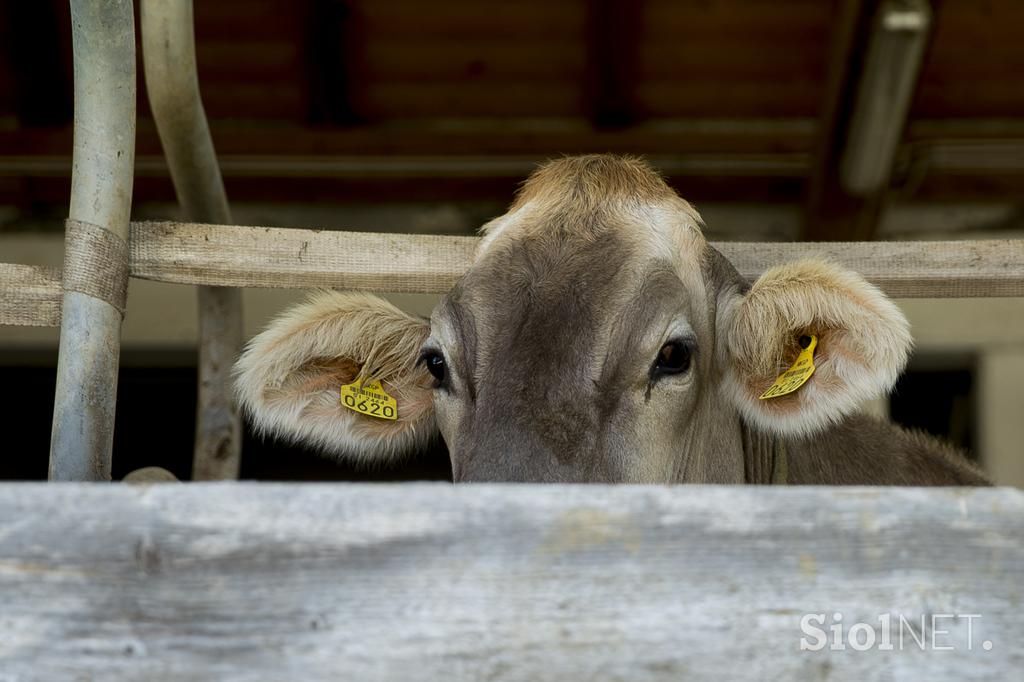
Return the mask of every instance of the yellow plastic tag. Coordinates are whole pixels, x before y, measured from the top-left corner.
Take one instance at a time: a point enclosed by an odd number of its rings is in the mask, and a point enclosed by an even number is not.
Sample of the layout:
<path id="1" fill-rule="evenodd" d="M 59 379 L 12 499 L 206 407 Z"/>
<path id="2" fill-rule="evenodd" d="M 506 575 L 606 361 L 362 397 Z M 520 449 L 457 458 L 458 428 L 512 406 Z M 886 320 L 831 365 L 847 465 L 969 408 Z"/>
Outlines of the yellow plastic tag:
<path id="1" fill-rule="evenodd" d="M 379 380 L 360 385 L 358 382 L 342 386 L 340 391 L 341 403 L 347 408 L 367 416 L 390 420 L 396 420 L 398 416 L 397 401 L 385 392 Z"/>
<path id="2" fill-rule="evenodd" d="M 816 335 L 810 335 L 808 344 L 801 352 L 792 366 L 775 380 L 775 382 L 758 398 L 762 400 L 783 396 L 793 392 L 800 388 L 811 376 L 815 370 L 813 359 L 813 354 L 817 344 L 817 339 Z"/>

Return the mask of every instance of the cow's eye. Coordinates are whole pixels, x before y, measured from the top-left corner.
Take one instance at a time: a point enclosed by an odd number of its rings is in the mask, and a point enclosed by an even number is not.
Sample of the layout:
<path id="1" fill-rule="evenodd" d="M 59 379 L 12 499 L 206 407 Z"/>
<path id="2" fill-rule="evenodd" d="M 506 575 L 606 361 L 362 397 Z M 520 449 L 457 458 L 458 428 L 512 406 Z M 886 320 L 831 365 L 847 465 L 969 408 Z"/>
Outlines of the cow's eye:
<path id="1" fill-rule="evenodd" d="M 658 375 L 677 374 L 688 371 L 691 361 L 691 351 L 687 344 L 680 341 L 671 341 L 661 346 L 651 372 Z"/>
<path id="2" fill-rule="evenodd" d="M 444 383 L 447 373 L 445 358 L 441 352 L 436 350 L 424 350 L 421 355 L 420 362 L 426 365 L 427 369 L 435 379 L 438 387 Z"/>

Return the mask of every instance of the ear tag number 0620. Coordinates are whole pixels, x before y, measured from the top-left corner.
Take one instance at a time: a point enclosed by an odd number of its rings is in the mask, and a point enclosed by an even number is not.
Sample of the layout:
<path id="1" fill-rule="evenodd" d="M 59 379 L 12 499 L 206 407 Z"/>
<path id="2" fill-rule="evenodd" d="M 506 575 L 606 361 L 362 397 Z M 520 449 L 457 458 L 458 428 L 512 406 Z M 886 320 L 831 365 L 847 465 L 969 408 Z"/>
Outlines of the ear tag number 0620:
<path id="1" fill-rule="evenodd" d="M 364 383 L 357 382 L 341 386 L 340 392 L 341 404 L 349 409 L 367 416 L 389 420 L 396 420 L 398 416 L 397 411 L 397 400 L 385 392 L 380 381 L 375 381 Z"/>
<path id="2" fill-rule="evenodd" d="M 801 339 L 802 350 L 792 366 L 777 378 L 773 384 L 758 398 L 762 400 L 774 398 L 794 392 L 802 386 L 811 376 L 815 370 L 813 356 L 817 343 L 817 338 L 814 334 Z"/>

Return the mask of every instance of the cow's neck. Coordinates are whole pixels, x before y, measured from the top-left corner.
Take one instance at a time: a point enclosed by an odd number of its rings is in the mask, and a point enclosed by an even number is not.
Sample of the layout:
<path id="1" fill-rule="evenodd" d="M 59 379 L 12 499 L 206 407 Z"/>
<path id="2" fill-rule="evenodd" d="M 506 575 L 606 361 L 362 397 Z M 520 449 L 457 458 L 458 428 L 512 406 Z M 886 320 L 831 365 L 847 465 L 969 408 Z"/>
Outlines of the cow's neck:
<path id="1" fill-rule="evenodd" d="M 777 437 L 753 430 L 749 425 L 742 424 L 742 439 L 745 479 L 746 484 L 787 484 L 788 465 L 787 450 L 783 441 Z"/>

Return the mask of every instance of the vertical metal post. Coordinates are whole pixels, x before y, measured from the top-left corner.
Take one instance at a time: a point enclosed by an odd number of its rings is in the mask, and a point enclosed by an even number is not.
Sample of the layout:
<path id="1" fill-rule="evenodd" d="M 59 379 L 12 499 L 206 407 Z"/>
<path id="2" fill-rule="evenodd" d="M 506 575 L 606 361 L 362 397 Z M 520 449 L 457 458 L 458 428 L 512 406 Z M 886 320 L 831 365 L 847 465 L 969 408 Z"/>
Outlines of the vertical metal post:
<path id="1" fill-rule="evenodd" d="M 122 287 L 127 276 L 127 244 L 133 182 L 136 118 L 136 68 L 133 9 L 131 0 L 70 0 L 74 59 L 74 148 L 66 264 L 72 252 L 72 223 L 88 226 L 92 244 L 106 244 L 124 258 L 120 268 L 110 268 Z M 122 311 L 91 289 L 70 283 L 65 266 L 64 294 L 49 471 L 50 480 L 110 480 L 110 475 Z M 74 247 L 86 265 L 91 263 L 88 244 Z M 97 264 L 104 265 L 104 259 L 95 253 Z"/>
<path id="2" fill-rule="evenodd" d="M 201 99 L 196 66 L 192 0 L 142 0 L 140 7 L 143 58 L 148 96 L 178 199 L 187 220 L 227 225 L 232 222 L 228 202 Z M 199 312 L 199 378 L 196 435 L 192 478 L 196 480 L 233 479 L 238 477 L 241 451 L 241 420 L 234 400 L 230 372 L 243 340 L 241 293 L 238 289 L 200 286 L 198 290 Z"/>

